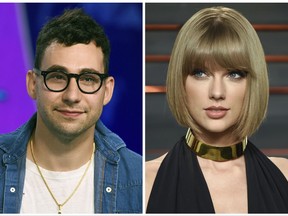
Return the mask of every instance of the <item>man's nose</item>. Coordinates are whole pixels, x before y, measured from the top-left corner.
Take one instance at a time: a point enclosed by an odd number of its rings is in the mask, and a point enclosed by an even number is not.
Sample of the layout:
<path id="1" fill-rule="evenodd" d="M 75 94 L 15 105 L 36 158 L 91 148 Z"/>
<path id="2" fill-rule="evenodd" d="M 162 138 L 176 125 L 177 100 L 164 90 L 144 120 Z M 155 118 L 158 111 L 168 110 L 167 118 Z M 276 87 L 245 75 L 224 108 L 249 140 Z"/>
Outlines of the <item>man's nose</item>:
<path id="1" fill-rule="evenodd" d="M 76 78 L 72 77 L 70 80 L 69 84 L 65 90 L 64 89 L 63 96 L 63 100 L 72 103 L 76 103 L 80 101 L 82 96 L 82 93 L 79 88 L 77 82 Z"/>

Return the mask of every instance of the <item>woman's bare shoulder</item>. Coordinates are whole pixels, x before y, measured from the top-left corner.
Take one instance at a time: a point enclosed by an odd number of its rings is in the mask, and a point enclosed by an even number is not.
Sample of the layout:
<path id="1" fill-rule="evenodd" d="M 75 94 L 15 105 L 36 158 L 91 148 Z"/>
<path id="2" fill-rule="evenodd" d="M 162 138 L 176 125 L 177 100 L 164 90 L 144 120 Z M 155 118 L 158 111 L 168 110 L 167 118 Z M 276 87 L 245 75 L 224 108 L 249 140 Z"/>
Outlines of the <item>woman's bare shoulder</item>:
<path id="1" fill-rule="evenodd" d="M 161 164 L 167 153 L 155 159 L 148 161 L 145 163 L 146 173 L 148 172 L 149 173 L 157 172 L 159 168 L 159 167 Z"/>
<path id="2" fill-rule="evenodd" d="M 163 155 L 157 158 L 146 162 L 145 165 L 146 186 L 148 186 L 147 185 L 152 187 L 153 184 L 159 168 L 162 162 L 166 155 L 166 154 Z"/>
<path id="3" fill-rule="evenodd" d="M 161 164 L 167 153 L 157 158 L 146 162 L 145 165 L 145 199 L 146 207 L 149 199 L 149 198 L 154 182 L 155 179 L 159 168 Z"/>
<path id="4" fill-rule="evenodd" d="M 286 178 L 288 181 L 288 160 L 287 158 L 277 157 L 269 157 L 270 160 L 279 168 Z"/>

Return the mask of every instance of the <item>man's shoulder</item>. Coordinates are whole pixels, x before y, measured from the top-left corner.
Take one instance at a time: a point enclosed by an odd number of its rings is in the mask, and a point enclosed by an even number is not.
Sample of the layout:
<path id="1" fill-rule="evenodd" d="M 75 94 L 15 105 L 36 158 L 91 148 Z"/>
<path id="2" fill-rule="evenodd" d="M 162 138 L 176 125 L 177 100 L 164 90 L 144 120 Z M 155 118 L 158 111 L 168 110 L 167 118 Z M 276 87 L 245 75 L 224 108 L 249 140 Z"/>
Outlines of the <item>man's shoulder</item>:
<path id="1" fill-rule="evenodd" d="M 2 151 L 7 151 L 9 149 L 13 146 L 12 144 L 16 141 L 21 131 L 18 129 L 16 130 L 8 133 L 2 134 L 0 134 L 0 149 L 4 150 Z"/>
<path id="2" fill-rule="evenodd" d="M 133 181 L 137 182 L 140 184 L 142 184 L 142 174 L 143 166 L 142 156 L 135 152 L 131 150 L 126 147 L 119 149 L 120 160 L 119 161 L 119 175 L 122 175 L 124 179 L 125 178 L 133 179 Z"/>
<path id="3" fill-rule="evenodd" d="M 122 147 L 124 148 L 119 149 L 119 151 L 118 151 L 122 160 L 126 160 L 131 162 L 140 163 L 142 164 L 142 156 L 139 154 L 126 147 Z"/>
<path id="4" fill-rule="evenodd" d="M 104 155 L 108 158 L 118 161 L 118 158 L 121 166 L 123 165 L 127 168 L 135 167 L 140 168 L 140 165 L 142 170 L 142 156 L 139 154 L 133 151 L 127 147 L 125 143 L 117 134 L 113 132 L 104 125 L 102 121 L 99 120 L 96 125 L 95 132 L 95 139 L 98 145 L 98 148 L 101 152 Z M 107 152 L 111 152 L 106 149 L 112 150 L 113 154 L 107 154 Z"/>
<path id="5" fill-rule="evenodd" d="M 102 145 L 103 143 L 103 148 L 107 147 L 115 151 L 123 147 L 126 147 L 126 145 L 122 139 L 115 133 L 113 132 L 105 126 L 103 122 L 99 119 L 96 124 L 95 129 L 95 134 L 94 134 L 96 142 L 99 144 L 97 145 Z"/>
<path id="6" fill-rule="evenodd" d="M 11 133 L 0 134 L 0 149 L 1 149 L 5 152 L 7 152 L 11 150 L 11 148 L 13 148 L 17 150 L 19 150 L 20 147 L 28 141 L 30 135 L 35 127 L 36 121 L 36 113 L 31 119 L 22 125 L 14 131 L 10 132 Z"/>

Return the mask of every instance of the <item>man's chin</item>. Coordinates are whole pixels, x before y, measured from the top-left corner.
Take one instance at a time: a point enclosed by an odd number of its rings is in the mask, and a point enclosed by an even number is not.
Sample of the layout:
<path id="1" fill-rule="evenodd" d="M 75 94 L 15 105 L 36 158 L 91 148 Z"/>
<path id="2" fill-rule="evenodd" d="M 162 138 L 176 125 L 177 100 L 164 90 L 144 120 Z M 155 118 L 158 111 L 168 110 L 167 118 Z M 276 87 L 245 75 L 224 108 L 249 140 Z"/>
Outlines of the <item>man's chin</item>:
<path id="1" fill-rule="evenodd" d="M 58 126 L 59 127 L 54 127 L 54 129 L 53 129 L 56 136 L 61 137 L 63 139 L 72 140 L 76 137 L 78 136 L 85 131 L 83 128 L 67 126 L 68 125 L 64 126 L 66 125 L 60 127 Z"/>

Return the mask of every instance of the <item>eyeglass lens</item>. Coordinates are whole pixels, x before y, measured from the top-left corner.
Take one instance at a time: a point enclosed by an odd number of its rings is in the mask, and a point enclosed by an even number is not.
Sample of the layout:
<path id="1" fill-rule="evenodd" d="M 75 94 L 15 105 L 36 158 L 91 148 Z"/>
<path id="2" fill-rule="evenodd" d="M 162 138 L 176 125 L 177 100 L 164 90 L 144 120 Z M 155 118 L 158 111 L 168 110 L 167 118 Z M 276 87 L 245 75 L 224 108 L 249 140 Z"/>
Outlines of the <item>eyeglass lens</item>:
<path id="1" fill-rule="evenodd" d="M 77 78 L 76 78 L 78 85 L 78 87 L 84 92 L 91 93 L 97 91 L 101 86 L 101 80 L 100 76 L 94 73 L 83 73 Z M 69 82 L 69 74 L 67 74 L 63 72 L 50 72 L 46 74 L 45 80 L 46 84 L 49 89 L 53 91 L 61 91 L 65 89 L 68 86 Z M 73 75 L 71 76 L 75 77 L 77 76 Z"/>

